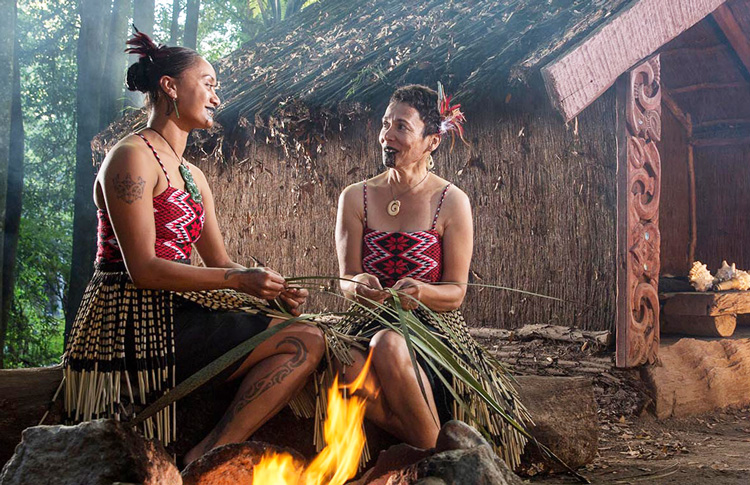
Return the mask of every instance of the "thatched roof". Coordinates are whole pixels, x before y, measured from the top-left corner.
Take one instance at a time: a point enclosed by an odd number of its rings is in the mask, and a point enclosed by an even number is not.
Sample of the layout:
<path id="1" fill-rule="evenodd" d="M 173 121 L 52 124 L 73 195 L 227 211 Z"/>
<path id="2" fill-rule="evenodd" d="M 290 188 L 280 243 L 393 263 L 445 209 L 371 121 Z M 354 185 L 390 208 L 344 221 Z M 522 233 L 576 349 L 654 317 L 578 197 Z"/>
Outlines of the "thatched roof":
<path id="1" fill-rule="evenodd" d="M 541 66 L 605 23 L 616 13 L 638 1 L 628 0 L 320 0 L 218 62 L 222 103 L 217 113 L 221 134 L 239 141 L 255 131 L 256 126 L 264 128 L 266 139 L 309 161 L 333 132 L 346 125 L 348 120 L 383 110 L 393 89 L 404 84 L 419 83 L 435 86 L 439 79 L 463 105 L 506 99 L 512 87 L 524 87 Z M 122 134 L 145 125 L 144 113 L 133 113 L 114 123 L 94 139 L 94 150 L 99 160 Z"/>
<path id="2" fill-rule="evenodd" d="M 634 0 L 321 0 L 219 62 L 223 102 L 217 117 L 225 125 L 262 123 L 290 103 L 341 115 L 369 108 L 382 107 L 395 87 L 415 82 L 433 85 L 440 79 L 451 92 L 460 93 L 461 100 L 505 97 L 504 86 L 528 80 L 529 72 L 596 28 Z"/>

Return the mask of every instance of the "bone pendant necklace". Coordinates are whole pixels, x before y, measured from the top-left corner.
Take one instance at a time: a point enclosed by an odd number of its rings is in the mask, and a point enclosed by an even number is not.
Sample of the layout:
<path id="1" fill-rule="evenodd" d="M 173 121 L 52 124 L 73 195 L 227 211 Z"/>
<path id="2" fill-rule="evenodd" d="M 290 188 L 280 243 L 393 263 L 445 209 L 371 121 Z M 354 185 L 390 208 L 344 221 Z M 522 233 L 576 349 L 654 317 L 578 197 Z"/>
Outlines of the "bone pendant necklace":
<path id="1" fill-rule="evenodd" d="M 429 174 L 429 170 L 422 179 L 397 196 L 394 195 L 392 186 L 390 183 L 388 184 L 390 189 L 392 200 L 388 204 L 386 209 L 388 214 L 393 217 L 399 215 L 401 202 L 397 199 L 405 195 L 414 189 L 422 183 L 426 179 Z"/>
<path id="2" fill-rule="evenodd" d="M 152 130 L 164 140 L 173 152 L 179 163 L 179 171 L 185 185 L 185 191 L 189 193 L 192 199 L 198 204 L 202 203 L 202 196 L 199 189 L 196 184 L 189 169 L 185 163 L 183 158 L 179 156 L 169 141 L 157 130 L 152 127 L 148 127 L 148 129 Z"/>

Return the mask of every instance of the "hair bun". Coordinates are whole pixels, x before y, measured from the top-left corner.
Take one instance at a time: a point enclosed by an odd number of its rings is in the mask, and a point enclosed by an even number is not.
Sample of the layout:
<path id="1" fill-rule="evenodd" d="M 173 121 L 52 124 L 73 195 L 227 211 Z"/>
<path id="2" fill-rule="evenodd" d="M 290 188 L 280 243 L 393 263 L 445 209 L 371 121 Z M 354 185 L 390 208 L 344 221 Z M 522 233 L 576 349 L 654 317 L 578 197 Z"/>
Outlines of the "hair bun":
<path id="1" fill-rule="evenodd" d="M 139 91 L 143 93 L 147 93 L 150 87 L 149 78 L 149 74 L 151 63 L 147 57 L 141 57 L 138 62 L 133 63 L 127 70 L 126 83 L 128 90 L 133 91 Z"/>

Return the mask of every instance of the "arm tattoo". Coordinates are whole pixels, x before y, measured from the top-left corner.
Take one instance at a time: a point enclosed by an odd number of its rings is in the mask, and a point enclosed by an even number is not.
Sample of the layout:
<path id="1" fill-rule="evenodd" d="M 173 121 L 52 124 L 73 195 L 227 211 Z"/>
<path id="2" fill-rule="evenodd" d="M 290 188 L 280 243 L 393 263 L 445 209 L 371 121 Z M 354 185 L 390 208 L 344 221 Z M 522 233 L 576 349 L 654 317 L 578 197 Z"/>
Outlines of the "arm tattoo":
<path id="1" fill-rule="evenodd" d="M 145 184 L 145 180 L 138 175 L 137 180 L 134 181 L 130 173 L 127 171 L 122 179 L 119 174 L 115 176 L 113 182 L 117 197 L 127 203 L 130 204 L 137 200 L 141 199 L 143 195 L 143 191 Z"/>
<path id="2" fill-rule="evenodd" d="M 224 276 L 224 280 L 228 280 L 229 278 L 235 274 L 246 273 L 253 271 L 252 269 L 247 269 L 233 268 L 235 269 L 230 269 L 225 272 Z"/>
<path id="3" fill-rule="evenodd" d="M 236 397 L 234 403 L 226 412 L 220 421 L 211 433 L 205 449 L 204 453 L 209 451 L 214 447 L 220 436 L 226 428 L 243 409 L 264 393 L 273 387 L 281 383 L 287 377 L 307 359 L 308 351 L 303 341 L 296 337 L 285 337 L 276 347 L 277 349 L 286 344 L 293 346 L 295 350 L 290 359 L 282 365 L 260 378 L 248 389 L 243 394 Z"/>

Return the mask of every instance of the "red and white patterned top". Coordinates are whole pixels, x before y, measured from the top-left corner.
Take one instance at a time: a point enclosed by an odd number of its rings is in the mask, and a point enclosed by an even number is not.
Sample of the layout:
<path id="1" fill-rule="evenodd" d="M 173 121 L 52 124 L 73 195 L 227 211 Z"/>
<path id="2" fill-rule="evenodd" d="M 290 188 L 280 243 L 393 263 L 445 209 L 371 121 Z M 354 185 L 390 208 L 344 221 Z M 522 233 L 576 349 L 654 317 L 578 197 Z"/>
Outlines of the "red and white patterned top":
<path id="1" fill-rule="evenodd" d="M 437 221 L 445 196 L 450 184 L 443 190 L 430 230 L 424 231 L 400 232 L 389 232 L 370 229 L 367 225 L 367 185 L 365 181 L 364 186 L 364 216 L 363 259 L 362 263 L 364 271 L 376 276 L 383 287 L 391 287 L 400 279 L 410 277 L 422 282 L 433 283 L 440 281 L 442 277 L 442 238 L 435 229 Z"/>
<path id="2" fill-rule="evenodd" d="M 172 186 L 166 171 L 155 149 L 143 135 L 138 134 L 151 149 L 166 176 L 168 185 L 166 190 L 153 198 L 153 206 L 156 232 L 155 247 L 156 257 L 169 260 L 189 259 L 192 252 L 192 244 L 198 240 L 201 234 L 205 219 L 205 215 L 203 205 L 194 201 L 188 192 Z M 98 217 L 97 248 L 96 263 L 107 263 L 122 262 L 123 258 L 107 212 L 101 209 L 96 212 Z"/>

